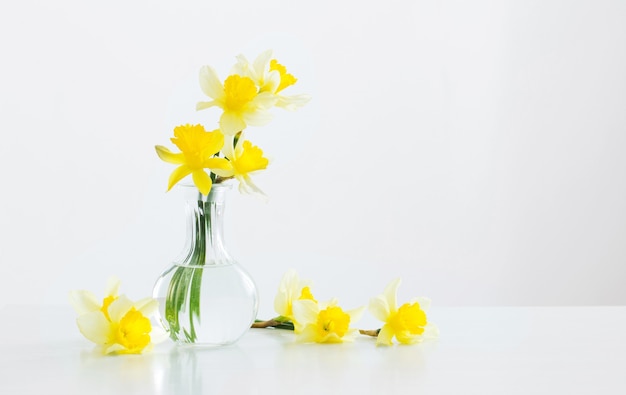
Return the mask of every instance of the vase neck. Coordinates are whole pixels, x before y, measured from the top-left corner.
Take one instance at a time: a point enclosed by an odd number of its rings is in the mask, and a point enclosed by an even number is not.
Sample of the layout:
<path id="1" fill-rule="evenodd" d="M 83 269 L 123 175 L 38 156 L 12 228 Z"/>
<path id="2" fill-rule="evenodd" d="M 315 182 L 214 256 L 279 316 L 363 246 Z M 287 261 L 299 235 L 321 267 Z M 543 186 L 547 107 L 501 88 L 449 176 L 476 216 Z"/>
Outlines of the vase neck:
<path id="1" fill-rule="evenodd" d="M 226 205 L 227 193 L 230 189 L 230 185 L 218 185 L 213 186 L 209 195 L 203 195 L 196 191 L 193 196 L 187 196 L 187 247 L 181 263 L 187 265 L 216 265 L 232 263 L 232 259 L 225 247 L 224 234 L 224 213 Z"/>

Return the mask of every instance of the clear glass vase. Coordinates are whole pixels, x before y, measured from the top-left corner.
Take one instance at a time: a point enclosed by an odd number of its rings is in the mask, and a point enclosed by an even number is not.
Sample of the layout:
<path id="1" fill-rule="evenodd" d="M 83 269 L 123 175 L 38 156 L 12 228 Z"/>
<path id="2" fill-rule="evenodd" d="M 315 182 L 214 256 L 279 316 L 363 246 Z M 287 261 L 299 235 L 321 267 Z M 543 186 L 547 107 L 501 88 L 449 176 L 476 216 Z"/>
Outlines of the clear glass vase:
<path id="1" fill-rule="evenodd" d="M 159 302 L 160 321 L 175 342 L 182 344 L 212 346 L 225 345 L 234 343 L 244 335 L 256 318 L 258 307 L 258 294 L 254 282 L 247 272 L 232 258 L 225 248 L 223 226 L 225 202 L 232 185 L 226 183 L 214 184 L 209 194 L 205 196 L 199 193 L 195 186 L 180 186 L 186 195 L 188 228 L 186 246 L 180 258 L 161 274 L 154 287 L 153 295 Z"/>

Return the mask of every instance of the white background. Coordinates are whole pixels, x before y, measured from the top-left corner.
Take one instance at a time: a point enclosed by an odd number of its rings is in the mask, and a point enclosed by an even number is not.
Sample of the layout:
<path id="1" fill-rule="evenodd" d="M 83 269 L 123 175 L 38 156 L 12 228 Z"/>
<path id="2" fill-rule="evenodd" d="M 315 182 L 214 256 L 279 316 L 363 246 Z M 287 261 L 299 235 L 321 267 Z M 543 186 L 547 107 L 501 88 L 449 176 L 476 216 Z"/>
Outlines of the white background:
<path id="1" fill-rule="evenodd" d="M 395 277 L 403 277 L 400 299 L 426 294 L 438 305 L 626 305 L 626 155 L 626 2 L 616 1 L 243 1 L 23 1 L 0 5 L 0 131 L 0 166 L 2 186 L 0 210 L 0 303 L 65 303 L 68 290 L 83 287 L 100 294 L 108 275 L 121 277 L 124 291 L 134 298 L 148 296 L 156 277 L 181 250 L 185 234 L 183 202 L 175 192 L 164 193 L 171 166 L 158 160 L 153 145 L 168 145 L 174 125 L 200 122 L 213 127 L 218 111 L 195 112 L 195 102 L 205 99 L 197 85 L 197 70 L 204 64 L 214 65 L 223 79 L 239 53 L 251 59 L 267 48 L 300 79 L 290 93 L 310 93 L 313 101 L 296 113 L 274 110 L 275 120 L 268 126 L 250 129 L 248 137 L 274 159 L 270 168 L 254 180 L 271 197 L 268 203 L 234 192 L 229 203 L 227 235 L 230 250 L 255 278 L 261 294 L 261 315 L 272 315 L 272 298 L 280 277 L 290 266 L 312 281 L 319 300 L 337 296 L 347 309 L 365 303 Z"/>

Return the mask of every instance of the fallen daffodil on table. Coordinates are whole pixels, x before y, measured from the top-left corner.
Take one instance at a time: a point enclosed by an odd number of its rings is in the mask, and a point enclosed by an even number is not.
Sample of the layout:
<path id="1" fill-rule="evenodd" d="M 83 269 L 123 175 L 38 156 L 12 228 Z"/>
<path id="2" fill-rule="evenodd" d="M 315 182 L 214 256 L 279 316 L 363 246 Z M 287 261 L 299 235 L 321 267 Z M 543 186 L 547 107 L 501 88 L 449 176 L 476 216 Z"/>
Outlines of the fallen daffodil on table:
<path id="1" fill-rule="evenodd" d="M 428 321 L 426 313 L 430 305 L 430 300 L 426 298 L 415 298 L 399 307 L 397 305 L 397 290 L 402 280 L 396 279 L 387 285 L 383 293 L 371 299 L 369 306 L 370 313 L 384 324 L 377 334 L 376 345 L 392 345 L 394 336 L 401 344 L 413 344 L 428 338 L 437 338 L 439 333 L 436 326 Z"/>
<path id="2" fill-rule="evenodd" d="M 301 279 L 295 270 L 289 269 L 283 276 L 279 284 L 278 290 L 274 300 L 274 307 L 279 316 L 267 321 L 258 321 L 252 326 L 258 328 L 273 327 L 281 329 L 289 329 L 294 331 L 297 342 L 338 343 L 352 340 L 359 331 L 351 326 L 362 316 L 365 307 L 347 311 L 338 306 L 336 298 L 326 303 L 320 303 L 316 300 L 311 291 L 311 281 Z"/>
<path id="3" fill-rule="evenodd" d="M 290 269 L 282 276 L 274 301 L 274 309 L 278 316 L 270 320 L 257 320 L 252 326 L 257 328 L 274 327 L 282 329 L 287 329 L 299 331 L 300 327 L 294 317 L 293 308 L 293 303 L 298 300 L 308 300 L 317 303 L 311 291 L 311 281 L 301 279 L 295 270 Z"/>
<path id="4" fill-rule="evenodd" d="M 84 290 L 70 291 L 70 301 L 78 315 L 76 322 L 81 333 L 89 340 L 96 344 L 103 354 L 138 354 L 150 350 L 155 344 L 167 339 L 167 333 L 160 328 L 152 325 L 151 318 L 157 310 L 158 302 L 151 298 L 145 298 L 136 302 L 131 301 L 126 295 L 119 295 L 120 280 L 112 277 L 108 282 L 104 297 L 101 304 L 92 292 Z"/>
<path id="5" fill-rule="evenodd" d="M 327 303 L 321 304 L 309 299 L 299 299 L 293 302 L 293 309 L 294 319 L 297 324 L 295 331 L 297 342 L 304 342 L 329 343 L 340 343 L 346 341 L 352 341 L 360 331 L 350 326 L 358 321 L 362 315 L 365 307 L 358 308 L 353 310 L 345 311 L 337 304 L 337 300 L 334 299 Z"/>
<path id="6" fill-rule="evenodd" d="M 293 301 L 305 299 L 316 302 L 311 292 L 311 280 L 301 280 L 296 271 L 290 268 L 283 276 L 279 285 L 278 291 L 275 297 L 274 304 L 275 311 L 279 314 L 278 320 L 294 320 L 293 307 Z"/>

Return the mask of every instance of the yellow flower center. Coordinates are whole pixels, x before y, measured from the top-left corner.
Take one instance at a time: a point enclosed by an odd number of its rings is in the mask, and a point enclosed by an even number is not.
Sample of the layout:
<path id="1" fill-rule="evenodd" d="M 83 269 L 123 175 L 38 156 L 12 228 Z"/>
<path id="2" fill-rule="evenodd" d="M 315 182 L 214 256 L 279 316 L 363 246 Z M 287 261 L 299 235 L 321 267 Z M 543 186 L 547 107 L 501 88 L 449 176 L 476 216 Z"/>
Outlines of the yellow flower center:
<path id="1" fill-rule="evenodd" d="M 300 298 L 299 296 L 299 300 L 311 300 L 316 303 L 317 303 L 317 301 L 312 294 L 312 293 L 309 286 L 306 286 L 302 288 Z"/>
<path id="2" fill-rule="evenodd" d="M 270 71 L 277 70 L 280 74 L 280 83 L 275 93 L 277 93 L 290 86 L 295 84 L 297 81 L 297 79 L 286 71 L 286 67 L 278 63 L 276 59 L 272 59 L 270 62 Z"/>
<path id="3" fill-rule="evenodd" d="M 337 306 L 331 306 L 319 312 L 316 326 L 318 337 L 322 338 L 330 334 L 335 334 L 341 338 L 348 332 L 350 321 L 350 316 Z"/>
<path id="4" fill-rule="evenodd" d="M 257 94 L 257 89 L 253 80 L 248 77 L 245 77 L 235 74 L 228 77 L 227 78 L 224 83 L 225 103 L 225 110 L 236 111 L 240 111 L 250 102 L 254 99 Z"/>
<path id="5" fill-rule="evenodd" d="M 426 315 L 420 307 L 418 303 L 404 303 L 395 314 L 390 317 L 389 323 L 395 333 L 404 333 L 408 332 L 415 335 L 422 334 L 427 323 Z"/>
<path id="6" fill-rule="evenodd" d="M 237 174 L 246 174 L 253 171 L 265 169 L 269 163 L 268 159 L 263 157 L 263 151 L 259 147 L 255 146 L 254 147 L 250 141 L 243 141 L 243 150 L 240 156 L 233 162 L 233 166 Z"/>
<path id="7" fill-rule="evenodd" d="M 151 330 L 151 324 L 148 318 L 147 318 L 133 307 L 126 314 L 120 321 L 116 335 L 116 342 L 126 348 L 128 353 L 140 353 L 150 342 L 150 338 L 149 334 Z"/>
<path id="8" fill-rule="evenodd" d="M 109 321 L 111 320 L 108 312 L 108 308 L 111 303 L 118 298 L 114 296 L 108 296 L 103 299 L 103 304 L 100 310 L 103 312 L 107 320 Z"/>

